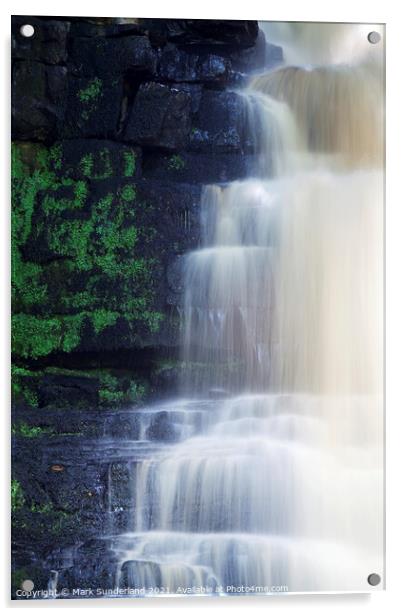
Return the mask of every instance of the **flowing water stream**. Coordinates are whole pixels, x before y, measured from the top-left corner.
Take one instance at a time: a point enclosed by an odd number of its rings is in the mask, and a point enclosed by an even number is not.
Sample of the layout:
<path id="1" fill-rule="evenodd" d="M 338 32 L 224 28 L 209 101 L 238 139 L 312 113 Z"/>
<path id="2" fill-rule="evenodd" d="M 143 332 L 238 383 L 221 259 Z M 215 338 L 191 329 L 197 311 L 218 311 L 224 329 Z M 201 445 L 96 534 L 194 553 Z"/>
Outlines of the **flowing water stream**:
<path id="1" fill-rule="evenodd" d="M 359 63 L 336 64 L 329 56 L 323 65 L 286 65 L 254 77 L 243 92 L 246 126 L 255 147 L 255 164 L 246 180 L 204 187 L 202 206 L 202 246 L 186 256 L 184 278 L 183 363 L 193 369 L 184 371 L 181 399 L 165 403 L 164 410 L 182 425 L 180 442 L 164 445 L 137 464 L 133 496 L 135 513 L 129 531 L 113 540 L 120 563 L 115 584 L 145 589 L 145 594 L 164 592 L 222 593 L 249 592 L 367 590 L 367 575 L 382 572 L 382 247 L 383 135 L 381 62 L 367 61 L 357 53 Z M 309 59 L 323 48 L 300 29 L 302 41 L 310 40 Z M 337 50 L 342 44 L 342 28 L 336 30 Z M 348 26 L 343 36 L 351 38 Z"/>

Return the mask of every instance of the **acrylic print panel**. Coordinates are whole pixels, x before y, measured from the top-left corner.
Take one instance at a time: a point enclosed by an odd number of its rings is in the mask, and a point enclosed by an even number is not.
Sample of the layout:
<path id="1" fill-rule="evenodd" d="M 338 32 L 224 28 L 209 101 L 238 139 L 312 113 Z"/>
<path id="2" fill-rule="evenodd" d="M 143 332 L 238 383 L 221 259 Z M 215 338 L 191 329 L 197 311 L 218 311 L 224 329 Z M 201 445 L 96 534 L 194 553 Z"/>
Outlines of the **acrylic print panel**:
<path id="1" fill-rule="evenodd" d="M 383 25 L 151 19 L 13 17 L 12 146 L 13 337 L 12 598 L 19 599 L 177 595 L 225 595 L 320 592 L 364 592 L 383 589 L 383 317 L 384 29 Z M 33 36 L 24 37 L 20 27 L 33 25 Z"/>

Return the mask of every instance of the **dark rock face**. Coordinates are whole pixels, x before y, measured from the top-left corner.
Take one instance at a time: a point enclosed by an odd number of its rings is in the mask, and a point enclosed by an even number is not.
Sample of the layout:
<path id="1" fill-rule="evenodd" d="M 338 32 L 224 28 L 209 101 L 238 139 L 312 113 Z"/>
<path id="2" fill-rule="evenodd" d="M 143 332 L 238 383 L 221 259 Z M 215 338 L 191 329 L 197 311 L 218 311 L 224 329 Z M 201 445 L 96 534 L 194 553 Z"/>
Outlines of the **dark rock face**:
<path id="1" fill-rule="evenodd" d="M 90 77 L 107 77 L 111 75 L 120 75 L 129 70 L 148 73 L 151 75 L 155 73 L 157 61 L 157 53 L 152 47 L 147 36 L 132 36 L 128 35 L 124 37 L 112 38 L 101 37 L 79 38 L 73 38 L 69 60 L 71 64 L 71 71 L 75 74 Z"/>
<path id="2" fill-rule="evenodd" d="M 93 539 L 76 548 L 73 553 L 67 554 L 61 552 L 58 559 L 56 555 L 49 559 L 47 564 L 50 569 L 62 571 L 58 579 L 60 586 L 70 589 L 74 589 L 78 588 L 85 589 L 93 589 L 93 594 L 85 595 L 83 590 L 82 598 L 90 598 L 96 596 L 96 588 L 113 588 L 115 584 L 116 557 L 106 540 Z M 79 598 L 79 596 L 70 595 L 66 598 Z"/>
<path id="3" fill-rule="evenodd" d="M 229 152 L 218 152 L 208 153 L 187 151 L 175 155 L 157 154 L 144 160 L 143 172 L 145 177 L 150 179 L 175 178 L 181 182 L 195 184 L 222 183 L 246 177 L 251 159 L 246 155 Z"/>
<path id="4" fill-rule="evenodd" d="M 178 150 L 186 147 L 189 137 L 191 122 L 190 118 L 191 98 L 190 94 L 164 85 L 150 82 L 143 84 L 138 91 L 125 132 L 125 140 L 133 142 L 143 146 L 164 148 L 170 150 Z"/>
<path id="5" fill-rule="evenodd" d="M 73 444 L 77 437 L 103 439 L 138 440 L 140 432 L 141 415 L 134 410 L 131 402 L 131 410 L 103 409 L 99 412 L 99 380 L 92 379 L 92 383 L 75 383 L 75 390 L 81 389 L 81 396 L 75 406 L 63 391 L 63 399 L 56 394 L 67 387 L 72 387 L 70 380 L 61 384 L 59 379 L 56 380 L 58 392 L 51 391 L 46 398 L 39 400 L 39 406 L 35 409 L 21 405 L 13 411 L 13 420 L 17 437 L 26 435 L 21 441 L 27 443 L 26 439 L 35 439 L 30 430 L 40 428 L 38 432 L 41 436 L 47 436 L 52 440 L 57 437 L 70 438 Z M 69 406 L 62 407 L 62 399 L 69 401 Z M 87 392 L 87 400 L 85 393 L 85 388 Z"/>
<path id="6" fill-rule="evenodd" d="M 99 380 L 93 378 L 81 376 L 47 375 L 42 380 L 39 389 L 39 407 L 55 406 L 64 400 L 68 401 L 68 405 L 76 405 L 77 407 L 94 408 L 98 405 L 98 392 L 100 385 Z"/>
<path id="7" fill-rule="evenodd" d="M 146 432 L 146 437 L 151 441 L 174 441 L 178 439 L 178 435 L 173 425 L 172 425 L 166 412 L 161 412 L 156 414 L 151 421 L 150 425 Z"/>
<path id="8" fill-rule="evenodd" d="M 258 34 L 258 26 L 257 22 L 238 20 L 183 20 L 161 19 L 141 19 L 140 24 L 148 31 L 151 38 L 160 41 L 172 41 L 178 44 L 185 45 L 202 45 L 206 46 L 211 45 L 218 47 L 242 48 L 246 48 L 254 45 Z"/>
<path id="9" fill-rule="evenodd" d="M 130 146 L 110 140 L 86 139 L 81 138 L 65 140 L 56 144 L 60 149 L 60 160 L 52 162 L 53 170 L 57 176 L 75 180 L 104 179 L 108 177 L 123 178 L 131 177 L 136 178 L 141 177 L 141 151 L 139 147 Z"/>
<path id="10" fill-rule="evenodd" d="M 205 90 L 202 96 L 199 108 L 197 126 L 192 130 L 190 141 L 190 146 L 191 150 L 209 152 L 235 152 L 244 151 L 245 142 L 244 133 L 245 121 L 243 103 L 240 95 L 233 92 Z"/>
<path id="11" fill-rule="evenodd" d="M 229 81 L 231 70 L 231 65 L 230 60 L 220 55 L 209 53 L 205 54 L 195 53 L 189 53 L 170 44 L 168 44 L 162 53 L 159 68 L 159 74 L 161 78 L 168 81 L 183 82 L 202 82 L 206 83 L 215 82 L 218 84 L 223 85 Z"/>
<path id="12" fill-rule="evenodd" d="M 68 139 L 81 137 L 109 138 L 116 138 L 121 109 L 121 102 L 123 94 L 123 85 L 121 80 L 112 78 L 103 78 L 95 77 L 91 78 L 70 76 L 68 82 L 68 92 L 65 117 L 61 129 L 62 136 Z"/>
<path id="13" fill-rule="evenodd" d="M 200 205 L 202 185 L 245 178 L 254 155 L 253 144 L 246 138 L 243 97 L 232 89 L 246 83 L 249 73 L 281 62 L 281 49 L 266 42 L 255 21 L 150 19 L 121 22 L 110 18 L 48 18 L 19 16 L 12 19 L 12 104 L 13 378 L 13 592 L 26 579 L 34 580 L 36 587 L 46 588 L 53 571 L 59 572 L 59 587 L 114 587 L 117 563 L 110 539 L 99 538 L 131 529 L 135 505 L 135 482 L 137 462 L 181 437 L 178 419 L 163 410 L 143 409 L 144 403 L 176 394 L 182 370 L 178 354 L 185 254 L 200 243 Z M 27 22 L 35 26 L 35 37 L 23 39 L 18 28 Z M 129 582 L 136 573 L 134 563 L 126 563 L 121 579 Z"/>
<path id="14" fill-rule="evenodd" d="M 33 61 L 21 61 L 15 63 L 12 73 L 12 110 L 13 136 L 17 139 L 30 139 L 44 141 L 50 140 L 56 136 L 58 124 L 63 115 L 65 103 L 65 96 L 67 84 L 67 71 L 65 67 L 59 66 L 52 66 Z"/>

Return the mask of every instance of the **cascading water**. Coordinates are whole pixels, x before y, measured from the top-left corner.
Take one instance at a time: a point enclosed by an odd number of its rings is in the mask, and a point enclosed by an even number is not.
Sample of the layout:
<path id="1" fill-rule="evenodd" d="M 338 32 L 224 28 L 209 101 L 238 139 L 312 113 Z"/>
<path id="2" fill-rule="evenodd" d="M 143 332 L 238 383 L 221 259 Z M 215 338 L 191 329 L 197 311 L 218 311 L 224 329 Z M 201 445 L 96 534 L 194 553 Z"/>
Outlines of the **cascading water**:
<path id="1" fill-rule="evenodd" d="M 120 560 L 117 584 L 144 589 L 145 595 L 159 592 L 231 593 L 239 590 L 252 592 L 365 590 L 369 572 L 382 573 L 382 206 L 382 86 L 380 69 L 363 63 L 358 66 L 283 67 L 253 78 L 248 88 L 242 92 L 250 137 L 256 144 L 255 166 L 247 180 L 205 187 L 202 206 L 203 247 L 186 256 L 183 359 L 186 368 L 182 382 L 184 399 L 164 406 L 171 415 L 184 410 L 194 421 L 187 421 L 186 439 L 164 447 L 138 464 L 135 481 L 135 514 L 130 532 L 117 538 L 114 546 Z"/>

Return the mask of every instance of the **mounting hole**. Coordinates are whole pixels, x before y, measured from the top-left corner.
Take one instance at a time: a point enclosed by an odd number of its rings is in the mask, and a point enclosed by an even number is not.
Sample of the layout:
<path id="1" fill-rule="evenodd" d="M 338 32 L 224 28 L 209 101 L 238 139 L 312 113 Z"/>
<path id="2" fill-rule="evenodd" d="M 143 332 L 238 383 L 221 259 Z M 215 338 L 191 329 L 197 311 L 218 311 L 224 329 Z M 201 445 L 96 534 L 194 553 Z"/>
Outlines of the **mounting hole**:
<path id="1" fill-rule="evenodd" d="M 381 577 L 379 574 L 375 573 L 371 573 L 368 577 L 367 579 L 368 583 L 372 586 L 377 586 L 381 581 Z"/>
<path id="2" fill-rule="evenodd" d="M 22 588 L 24 591 L 31 592 L 34 588 L 34 583 L 32 580 L 28 579 L 27 579 L 22 582 Z"/>
<path id="3" fill-rule="evenodd" d="M 381 37 L 380 33 L 376 31 L 373 31 L 369 33 L 367 37 L 369 42 L 372 44 L 377 44 L 380 42 L 381 38 Z"/>
<path id="4" fill-rule="evenodd" d="M 25 24 L 20 27 L 20 32 L 21 36 L 26 37 L 24 38 L 29 38 L 33 36 L 35 32 L 35 30 L 33 26 L 29 24 Z"/>

